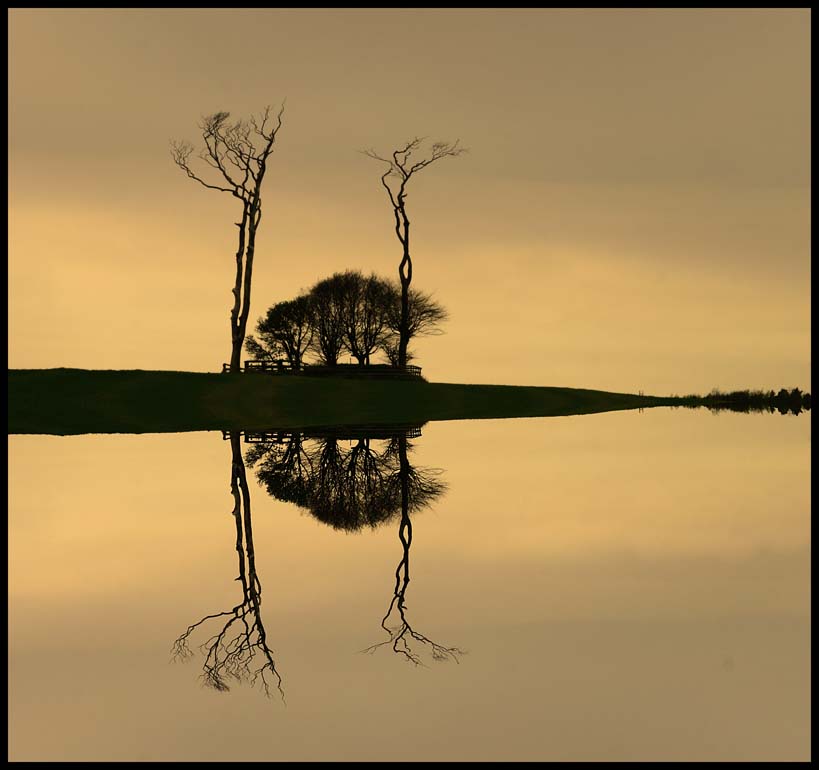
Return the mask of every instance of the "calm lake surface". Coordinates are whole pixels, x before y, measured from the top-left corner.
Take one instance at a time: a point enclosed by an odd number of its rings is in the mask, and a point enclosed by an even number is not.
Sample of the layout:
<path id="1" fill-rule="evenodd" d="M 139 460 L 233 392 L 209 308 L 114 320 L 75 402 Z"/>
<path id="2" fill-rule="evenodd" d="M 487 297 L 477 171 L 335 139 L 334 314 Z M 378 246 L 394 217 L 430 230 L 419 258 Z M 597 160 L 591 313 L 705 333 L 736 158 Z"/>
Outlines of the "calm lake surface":
<path id="1" fill-rule="evenodd" d="M 374 528 L 341 532 L 295 505 L 271 497 L 247 464 L 256 576 L 262 587 L 261 621 L 287 701 L 244 682 L 229 681 L 228 693 L 204 687 L 201 644 L 224 627 L 224 618 L 212 619 L 192 633 L 188 661 L 171 662 L 173 642 L 194 622 L 242 603 L 231 490 L 231 444 L 218 433 L 9 437 L 9 758 L 17 760 L 810 760 L 810 417 L 655 409 L 568 417 L 426 424 L 406 454 L 414 469 L 441 468 L 434 480 L 447 486 L 424 510 L 410 511 L 413 540 L 404 614 L 414 631 L 441 646 L 466 651 L 447 661 L 433 661 L 429 643 L 412 641 L 419 667 L 386 644 L 365 655 L 360 651 L 389 638 L 380 623 L 395 596 L 396 572 L 406 552 L 399 536 L 401 512 Z M 339 441 L 346 458 L 356 442 Z"/>

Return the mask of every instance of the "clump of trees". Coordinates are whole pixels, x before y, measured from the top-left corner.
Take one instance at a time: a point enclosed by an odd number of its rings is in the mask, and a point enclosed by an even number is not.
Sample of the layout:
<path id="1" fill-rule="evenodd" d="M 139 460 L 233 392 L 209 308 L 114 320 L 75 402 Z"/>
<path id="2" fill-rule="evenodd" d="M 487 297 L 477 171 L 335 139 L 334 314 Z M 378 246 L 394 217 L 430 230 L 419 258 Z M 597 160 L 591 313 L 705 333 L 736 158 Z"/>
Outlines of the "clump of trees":
<path id="1" fill-rule="evenodd" d="M 725 410 L 741 412 L 778 412 L 783 415 L 790 413 L 797 415 L 803 411 L 811 411 L 811 394 L 802 392 L 799 388 L 794 388 L 790 391 L 782 387 L 777 393 L 773 390 L 738 390 L 727 392 L 723 392 L 716 388 L 704 396 L 694 395 L 684 396 L 681 400 L 683 406 L 691 408 L 705 407 L 714 412 Z"/>
<path id="2" fill-rule="evenodd" d="M 413 448 L 404 433 L 397 430 L 389 439 L 358 438 L 349 446 L 330 431 L 325 435 L 307 435 L 297 432 L 284 435 L 280 442 L 263 442 L 253 445 L 246 454 L 247 465 L 256 468 L 257 479 L 270 495 L 280 500 L 293 503 L 308 511 L 312 516 L 335 529 L 352 532 L 367 527 L 375 528 L 401 515 L 403 487 L 406 483 L 410 511 L 419 511 L 427 507 L 446 490 L 446 484 L 439 479 L 440 471 L 402 463 L 403 454 Z"/>
<path id="3" fill-rule="evenodd" d="M 392 366 L 403 366 L 414 357 L 412 352 L 402 345 L 403 335 L 408 339 L 441 333 L 441 326 L 448 316 L 447 310 L 429 294 L 414 288 L 409 288 L 406 314 L 403 308 L 403 290 L 398 283 L 373 274 L 366 276 L 360 272 L 348 270 L 318 281 L 312 288 L 295 298 L 272 305 L 256 325 L 256 334 L 247 336 L 245 348 L 255 359 L 273 361 L 285 359 L 293 369 L 301 369 L 311 354 L 315 363 L 327 366 L 337 366 L 342 356 L 348 353 L 361 366 L 369 366 L 380 352 Z"/>

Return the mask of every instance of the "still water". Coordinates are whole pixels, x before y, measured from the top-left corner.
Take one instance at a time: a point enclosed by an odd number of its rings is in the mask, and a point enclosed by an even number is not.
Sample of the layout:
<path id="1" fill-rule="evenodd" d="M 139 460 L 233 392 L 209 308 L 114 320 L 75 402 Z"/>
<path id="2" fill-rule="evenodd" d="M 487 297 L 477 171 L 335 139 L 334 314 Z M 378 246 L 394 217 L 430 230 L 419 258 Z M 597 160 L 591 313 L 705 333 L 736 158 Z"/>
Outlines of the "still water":
<path id="1" fill-rule="evenodd" d="M 810 758 L 810 417 L 655 409 L 556 418 L 430 423 L 410 440 L 283 438 L 282 444 L 224 440 L 221 433 L 9 437 L 9 756 L 10 760 L 806 760 Z M 236 447 L 246 466 L 246 490 L 237 477 Z"/>

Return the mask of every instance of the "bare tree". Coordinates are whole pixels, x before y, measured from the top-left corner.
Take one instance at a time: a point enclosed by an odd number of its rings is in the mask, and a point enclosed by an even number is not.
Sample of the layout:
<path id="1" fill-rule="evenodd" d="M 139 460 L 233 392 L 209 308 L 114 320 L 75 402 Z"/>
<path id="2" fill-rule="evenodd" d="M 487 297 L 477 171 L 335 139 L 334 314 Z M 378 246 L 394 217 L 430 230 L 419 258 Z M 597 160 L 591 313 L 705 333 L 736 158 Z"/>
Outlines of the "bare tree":
<path id="1" fill-rule="evenodd" d="M 261 187 L 267 168 L 267 163 L 282 124 L 283 105 L 274 118 L 271 114 L 271 106 L 266 106 L 259 116 L 251 116 L 249 121 L 229 121 L 230 113 L 223 111 L 204 117 L 199 125 L 204 145 L 197 154 L 199 160 L 211 169 L 203 177 L 192 168 L 191 160 L 196 148 L 188 141 L 171 141 L 171 152 L 174 162 L 191 178 L 206 188 L 231 194 L 241 202 L 242 209 L 241 220 L 235 223 L 239 230 L 234 287 L 232 291 L 234 300 L 230 315 L 231 345 L 230 371 L 239 372 L 241 355 L 250 308 L 251 284 L 256 237 L 262 213 Z"/>
<path id="2" fill-rule="evenodd" d="M 389 158 L 381 156 L 371 149 L 362 152 L 369 157 L 387 164 L 387 168 L 381 177 L 381 183 L 387 192 L 393 209 L 396 235 L 402 246 L 403 252 L 399 268 L 399 276 L 402 290 L 401 299 L 401 324 L 398 351 L 398 365 L 404 367 L 407 363 L 407 348 L 409 340 L 409 289 L 412 279 L 413 266 L 410 251 L 410 222 L 406 209 L 407 186 L 412 176 L 437 160 L 450 156 L 454 157 L 466 152 L 466 148 L 459 148 L 457 139 L 454 143 L 444 142 L 434 142 L 426 155 L 412 164 L 411 157 L 422 146 L 423 138 L 417 137 L 407 142 L 401 149 L 395 150 Z"/>

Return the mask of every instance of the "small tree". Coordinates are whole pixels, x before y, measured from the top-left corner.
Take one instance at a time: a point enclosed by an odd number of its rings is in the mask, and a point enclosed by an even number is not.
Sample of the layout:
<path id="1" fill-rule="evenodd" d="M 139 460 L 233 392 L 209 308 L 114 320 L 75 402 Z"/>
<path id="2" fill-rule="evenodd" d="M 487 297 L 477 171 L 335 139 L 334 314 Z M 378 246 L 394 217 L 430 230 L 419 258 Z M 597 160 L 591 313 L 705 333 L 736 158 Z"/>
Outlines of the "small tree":
<path id="1" fill-rule="evenodd" d="M 358 272 L 346 273 L 344 316 L 345 337 L 346 347 L 360 365 L 370 364 L 370 356 L 383 345 L 387 324 L 387 316 L 393 293 L 390 283 L 374 274 L 367 277 Z"/>
<path id="2" fill-rule="evenodd" d="M 345 317 L 349 279 L 343 274 L 338 273 L 315 284 L 309 292 L 312 310 L 313 347 L 322 363 L 328 366 L 336 366 L 341 352 L 345 344 Z"/>
<path id="3" fill-rule="evenodd" d="M 427 156 L 413 163 L 409 159 L 421 146 L 423 139 L 417 137 L 405 143 L 402 149 L 395 150 L 389 158 L 383 157 L 371 149 L 364 152 L 367 156 L 387 164 L 388 168 L 381 177 L 381 183 L 387 192 L 393 209 L 396 235 L 402 246 L 402 257 L 399 267 L 399 276 L 401 287 L 401 318 L 397 354 L 397 365 L 402 367 L 407 365 L 407 349 L 409 341 L 409 290 L 412 279 L 413 268 L 410 252 L 410 222 L 406 209 L 407 186 L 412 176 L 434 162 L 448 156 L 458 156 L 467 150 L 458 146 L 458 142 L 434 142 Z"/>
<path id="4" fill-rule="evenodd" d="M 271 360 L 277 359 L 284 355 L 293 369 L 301 369 L 303 362 L 303 357 L 313 338 L 311 301 L 307 295 L 301 295 L 295 299 L 278 303 L 270 308 L 264 318 L 259 319 L 256 328 L 258 339 L 249 334 L 245 345 L 248 352 L 256 358 Z"/>
<path id="5" fill-rule="evenodd" d="M 441 324 L 448 319 L 448 313 L 444 307 L 434 300 L 430 294 L 411 288 L 408 293 L 408 312 L 406 322 L 406 335 L 407 343 L 415 337 L 436 335 L 442 333 Z M 385 327 L 388 333 L 383 336 L 382 348 L 392 364 L 401 367 L 400 349 L 401 331 L 403 322 L 402 292 L 400 287 L 393 283 L 390 288 L 385 317 Z M 413 360 L 414 356 L 407 346 L 404 350 L 405 361 Z"/>
<path id="6" fill-rule="evenodd" d="M 261 190 L 267 167 L 267 163 L 282 124 L 283 106 L 273 120 L 269 106 L 264 109 L 259 117 L 251 116 L 248 122 L 243 121 L 229 122 L 230 112 L 218 112 L 203 118 L 199 125 L 204 145 L 197 157 L 211 169 L 208 173 L 210 181 L 193 170 L 190 159 L 196 148 L 188 141 L 175 141 L 171 143 L 173 160 L 188 176 L 206 188 L 231 194 L 241 202 L 241 220 L 235 224 L 239 229 L 234 286 L 232 290 L 234 300 L 230 315 L 231 343 L 230 370 L 235 372 L 240 370 L 240 360 L 250 308 L 251 286 L 256 237 L 262 213 Z"/>

